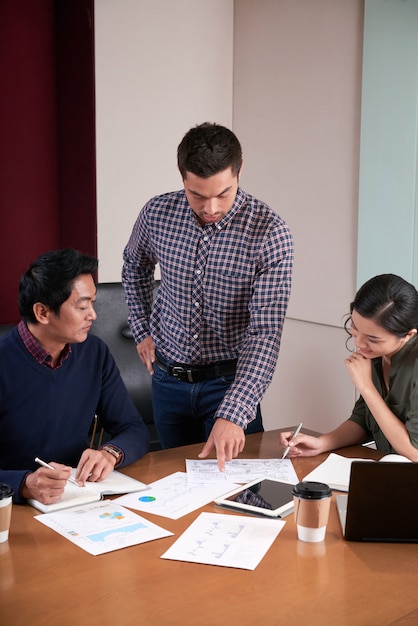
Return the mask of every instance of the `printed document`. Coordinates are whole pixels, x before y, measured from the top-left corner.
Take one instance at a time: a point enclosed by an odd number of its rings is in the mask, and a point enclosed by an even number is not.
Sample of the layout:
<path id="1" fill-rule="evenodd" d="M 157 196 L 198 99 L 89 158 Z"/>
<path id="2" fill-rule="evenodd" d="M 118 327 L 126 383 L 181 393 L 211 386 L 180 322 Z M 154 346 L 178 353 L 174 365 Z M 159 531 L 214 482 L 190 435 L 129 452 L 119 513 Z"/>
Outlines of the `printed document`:
<path id="1" fill-rule="evenodd" d="M 186 459 L 187 478 L 190 483 L 196 482 L 211 483 L 225 483 L 226 481 L 236 483 L 247 483 L 261 477 L 270 478 L 294 484 L 299 482 L 296 472 L 290 459 L 235 459 L 225 463 L 225 471 L 221 472 L 218 468 L 217 460 L 194 460 Z"/>
<path id="2" fill-rule="evenodd" d="M 233 489 L 238 485 L 228 482 L 207 484 L 203 481 L 194 483 L 189 482 L 185 472 L 176 472 L 166 477 L 149 484 L 149 489 L 145 492 L 128 494 L 112 500 L 133 509 L 166 517 L 173 519 L 177 519 L 207 504 L 227 491 Z"/>
<path id="3" fill-rule="evenodd" d="M 286 523 L 280 520 L 261 519 L 247 516 L 207 513 L 203 512 L 199 516 L 160 558 L 253 570 L 254 570 L 265 555 Z"/>
<path id="4" fill-rule="evenodd" d="M 97 555 L 172 535 L 173 533 L 169 532 L 110 500 L 55 512 L 42 514 L 35 516 L 36 519 L 81 548 L 93 555 Z"/>

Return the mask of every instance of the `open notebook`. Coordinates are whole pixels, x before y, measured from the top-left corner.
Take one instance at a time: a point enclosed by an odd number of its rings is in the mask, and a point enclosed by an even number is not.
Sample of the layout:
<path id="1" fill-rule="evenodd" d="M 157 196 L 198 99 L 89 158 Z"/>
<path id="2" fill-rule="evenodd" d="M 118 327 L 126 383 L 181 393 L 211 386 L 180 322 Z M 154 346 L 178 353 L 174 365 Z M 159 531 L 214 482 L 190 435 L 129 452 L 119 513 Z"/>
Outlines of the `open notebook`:
<path id="1" fill-rule="evenodd" d="M 113 471 L 106 479 L 100 482 L 86 482 L 85 487 L 79 487 L 69 482 L 67 482 L 64 492 L 60 500 L 56 503 L 47 505 L 33 499 L 29 499 L 28 503 L 37 509 L 45 513 L 53 512 L 64 509 L 100 501 L 104 495 L 119 495 L 149 489 L 148 485 L 141 482 L 117 471 Z M 72 468 L 72 476 L 75 477 L 76 469 Z"/>
<path id="2" fill-rule="evenodd" d="M 336 496 L 336 503 L 343 534 L 345 539 L 351 541 L 386 542 L 418 542 L 418 509 L 415 504 L 418 482 L 418 463 L 397 463 L 385 462 L 371 463 L 359 461 L 354 461 L 351 466 L 351 471 L 348 495 L 342 494 Z"/>
<path id="3" fill-rule="evenodd" d="M 326 460 L 317 467 L 302 479 L 308 481 L 322 482 L 329 485 L 332 489 L 342 491 L 348 491 L 349 486 L 351 466 L 354 461 L 365 461 L 375 463 L 377 462 L 371 459 L 351 458 L 345 457 L 334 453 L 330 453 Z M 409 459 L 403 456 L 395 454 L 388 454 L 381 458 L 379 462 L 405 462 L 410 463 Z"/>

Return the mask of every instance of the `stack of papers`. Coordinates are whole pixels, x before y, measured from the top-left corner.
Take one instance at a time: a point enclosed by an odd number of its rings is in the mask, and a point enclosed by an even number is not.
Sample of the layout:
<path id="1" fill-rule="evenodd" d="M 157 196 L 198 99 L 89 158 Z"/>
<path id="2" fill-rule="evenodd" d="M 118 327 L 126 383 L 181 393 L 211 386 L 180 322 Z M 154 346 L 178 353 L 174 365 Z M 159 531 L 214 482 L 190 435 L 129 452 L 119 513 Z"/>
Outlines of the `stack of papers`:
<path id="1" fill-rule="evenodd" d="M 186 460 L 186 466 L 187 472 L 176 472 L 149 485 L 149 489 L 144 493 L 135 493 L 122 496 L 114 500 L 120 504 L 139 511 L 155 514 L 173 519 L 177 519 L 213 501 L 217 498 L 232 490 L 240 483 L 247 483 L 262 477 L 272 478 L 293 484 L 299 481 L 290 459 L 270 459 L 262 460 L 256 459 L 230 461 L 225 464 L 225 472 L 220 472 L 216 460 Z"/>
<path id="2" fill-rule="evenodd" d="M 155 514 L 173 519 L 177 519 L 207 504 L 236 487 L 240 483 L 247 483 L 258 478 L 267 477 L 295 484 L 298 479 L 290 459 L 274 459 L 256 460 L 232 460 L 226 464 L 225 472 L 220 472 L 216 460 L 186 461 L 187 472 L 177 472 L 147 485 L 114 471 L 114 481 L 120 477 L 125 484 L 110 484 L 112 480 L 88 484 L 87 488 L 78 488 L 69 483 L 59 508 L 66 509 L 37 515 L 36 519 L 91 554 L 96 555 L 172 535 L 172 533 L 149 521 L 129 509 Z M 160 558 L 254 570 L 284 526 L 285 521 L 274 519 L 261 519 L 243 515 L 202 513 Z M 106 493 L 124 493 L 125 495 L 110 501 L 93 502 Z M 80 501 L 81 497 L 86 498 L 90 503 Z"/>

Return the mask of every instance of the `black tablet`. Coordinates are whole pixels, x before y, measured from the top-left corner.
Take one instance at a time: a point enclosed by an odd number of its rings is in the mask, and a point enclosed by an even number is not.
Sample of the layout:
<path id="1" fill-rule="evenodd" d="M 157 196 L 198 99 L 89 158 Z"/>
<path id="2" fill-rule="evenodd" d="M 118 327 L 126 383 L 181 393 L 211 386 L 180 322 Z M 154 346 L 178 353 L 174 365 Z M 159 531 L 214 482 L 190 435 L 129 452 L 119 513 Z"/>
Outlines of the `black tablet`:
<path id="1" fill-rule="evenodd" d="M 240 510 L 244 512 L 272 517 L 283 517 L 293 511 L 293 496 L 292 492 L 294 484 L 287 483 L 282 481 L 270 478 L 259 478 L 228 493 L 215 499 L 215 504 L 225 507 Z"/>

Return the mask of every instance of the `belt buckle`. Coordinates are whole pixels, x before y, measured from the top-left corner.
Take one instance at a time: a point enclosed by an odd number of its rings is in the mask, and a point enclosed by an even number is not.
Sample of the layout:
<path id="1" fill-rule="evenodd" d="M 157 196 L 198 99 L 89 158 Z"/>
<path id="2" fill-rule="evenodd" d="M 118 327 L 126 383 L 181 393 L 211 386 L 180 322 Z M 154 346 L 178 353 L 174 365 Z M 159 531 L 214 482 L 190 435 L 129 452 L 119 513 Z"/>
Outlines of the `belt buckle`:
<path id="1" fill-rule="evenodd" d="M 192 383 L 193 382 L 193 378 L 192 371 L 189 369 L 186 370 L 185 368 L 178 366 L 174 366 L 171 368 L 171 372 L 172 376 L 179 380 L 185 380 L 186 375 L 187 377 L 188 382 Z"/>

